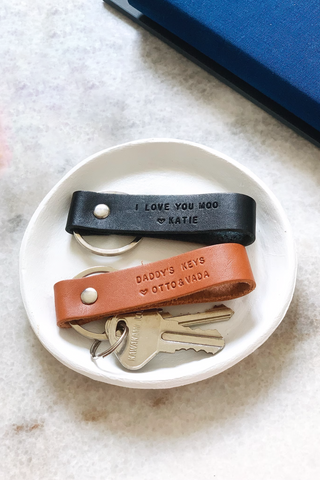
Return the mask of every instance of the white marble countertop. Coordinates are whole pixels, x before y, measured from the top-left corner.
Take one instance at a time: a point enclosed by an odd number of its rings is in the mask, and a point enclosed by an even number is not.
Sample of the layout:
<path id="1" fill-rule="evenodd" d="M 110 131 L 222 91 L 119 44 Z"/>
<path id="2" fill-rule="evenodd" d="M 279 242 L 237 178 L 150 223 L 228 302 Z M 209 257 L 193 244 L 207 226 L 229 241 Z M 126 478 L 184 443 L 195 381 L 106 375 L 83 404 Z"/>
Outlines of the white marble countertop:
<path id="1" fill-rule="evenodd" d="M 1 450 L 0 478 L 10 480 L 63 479 L 133 479 L 192 478 L 264 480 L 314 480 L 320 476 L 320 322 L 319 310 L 320 250 L 320 153 L 318 149 L 136 25 L 98 0 L 57 0 L 53 3 L 3 0 L 0 14 L 0 43 L 1 281 Z M 299 261 L 296 290 L 288 313 L 273 335 L 252 355 L 225 372 L 202 382 L 166 390 L 139 390 L 122 388 L 93 381 L 63 366 L 45 350 L 31 329 L 20 297 L 18 264 L 21 241 L 27 225 L 38 204 L 63 175 L 88 156 L 106 148 L 129 141 L 152 137 L 175 138 L 204 144 L 232 157 L 260 177 L 281 202 L 293 227 Z"/>

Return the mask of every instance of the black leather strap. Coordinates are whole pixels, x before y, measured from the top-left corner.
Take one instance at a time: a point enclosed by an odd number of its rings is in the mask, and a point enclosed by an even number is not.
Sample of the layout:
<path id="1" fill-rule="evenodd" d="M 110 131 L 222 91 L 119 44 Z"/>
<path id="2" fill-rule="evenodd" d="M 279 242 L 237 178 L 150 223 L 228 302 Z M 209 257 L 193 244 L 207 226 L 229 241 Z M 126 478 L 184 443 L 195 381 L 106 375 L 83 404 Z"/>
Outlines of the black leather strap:
<path id="1" fill-rule="evenodd" d="M 239 243 L 246 246 L 254 242 L 255 238 L 256 204 L 252 198 L 246 195 L 235 193 L 216 193 L 193 195 L 135 195 L 78 191 L 73 194 L 66 227 L 66 231 L 71 234 L 75 231 L 83 235 L 104 235 L 109 234 L 132 235 L 189 241 L 207 245 L 222 243 Z M 100 204 L 108 205 L 110 212 L 106 218 L 97 218 L 94 214 L 94 208 Z"/>

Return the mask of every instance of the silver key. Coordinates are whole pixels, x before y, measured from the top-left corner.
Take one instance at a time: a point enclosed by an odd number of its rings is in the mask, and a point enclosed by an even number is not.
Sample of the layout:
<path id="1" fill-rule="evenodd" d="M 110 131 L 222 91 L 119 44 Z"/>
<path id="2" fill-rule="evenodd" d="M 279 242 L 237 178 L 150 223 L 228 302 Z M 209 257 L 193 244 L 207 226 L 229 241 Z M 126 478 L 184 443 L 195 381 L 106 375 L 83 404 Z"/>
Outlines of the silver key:
<path id="1" fill-rule="evenodd" d="M 105 329 L 111 344 L 115 343 L 118 339 L 117 332 L 117 327 L 120 321 L 124 321 L 129 329 L 127 340 L 115 352 L 118 359 L 123 366 L 130 370 L 136 370 L 141 368 L 153 358 L 159 352 L 173 353 L 179 350 L 185 350 L 192 349 L 196 351 L 204 351 L 208 353 L 215 354 L 219 352 L 223 349 L 225 344 L 223 338 L 217 330 L 209 330 L 193 329 L 180 325 L 176 320 L 167 320 L 162 317 L 158 310 L 116 316 L 111 319 L 107 320 Z"/>
<path id="2" fill-rule="evenodd" d="M 232 309 L 227 307 L 223 305 L 219 305 L 214 307 L 211 309 L 201 313 L 180 315 L 178 316 L 172 316 L 167 312 L 162 312 L 160 309 L 159 312 L 164 319 L 177 321 L 180 325 L 187 326 L 195 326 L 200 325 L 217 322 L 226 321 L 230 319 L 234 313 Z"/>

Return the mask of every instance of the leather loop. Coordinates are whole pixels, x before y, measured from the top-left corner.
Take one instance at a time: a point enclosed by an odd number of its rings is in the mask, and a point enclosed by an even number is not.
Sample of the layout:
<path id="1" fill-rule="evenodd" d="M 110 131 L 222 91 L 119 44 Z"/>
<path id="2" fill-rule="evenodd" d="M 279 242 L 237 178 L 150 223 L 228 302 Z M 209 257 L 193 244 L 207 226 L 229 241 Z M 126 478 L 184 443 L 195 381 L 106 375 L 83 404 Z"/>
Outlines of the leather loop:
<path id="1" fill-rule="evenodd" d="M 71 234 L 75 231 L 81 235 L 102 235 L 111 234 L 134 235 L 186 241 L 209 245 L 221 243 L 239 243 L 245 246 L 249 245 L 255 241 L 256 202 L 249 196 L 237 193 L 216 193 L 193 195 L 135 195 L 112 193 L 102 193 L 83 191 L 78 191 L 73 194 L 66 226 L 66 231 Z M 102 205 L 107 211 L 106 216 L 99 218 L 94 213 L 96 207 Z"/>
<path id="2" fill-rule="evenodd" d="M 224 301 L 240 297 L 249 293 L 256 287 L 246 250 L 241 244 L 221 244 L 198 249 L 167 259 L 148 264 L 108 273 L 78 279 L 64 280 L 56 283 L 54 287 L 57 324 L 61 327 L 70 327 L 68 322 L 77 320 L 81 324 L 96 320 L 110 315 L 172 305 Z M 91 304 L 86 304 L 81 301 L 81 294 L 88 288 L 95 289 L 97 293 L 97 300 Z"/>

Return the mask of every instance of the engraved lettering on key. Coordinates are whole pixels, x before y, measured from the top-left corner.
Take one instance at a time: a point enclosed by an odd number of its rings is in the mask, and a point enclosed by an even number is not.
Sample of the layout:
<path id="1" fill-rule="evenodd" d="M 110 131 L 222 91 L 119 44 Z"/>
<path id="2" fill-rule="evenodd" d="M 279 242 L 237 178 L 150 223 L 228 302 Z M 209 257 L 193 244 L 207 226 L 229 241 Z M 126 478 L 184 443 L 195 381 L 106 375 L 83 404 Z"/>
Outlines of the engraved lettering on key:
<path id="1" fill-rule="evenodd" d="M 141 319 L 138 321 L 135 314 L 130 314 L 120 317 L 125 321 L 129 330 L 127 342 L 122 347 L 116 351 L 116 355 L 122 365 L 131 370 L 136 370 L 141 368 L 153 358 L 158 352 L 173 353 L 179 350 L 187 350 L 191 349 L 197 351 L 203 350 L 207 353 L 216 354 L 224 348 L 224 340 L 217 330 L 210 330 L 192 329 L 186 326 L 180 325 L 177 320 L 173 319 L 169 320 L 163 318 L 157 309 L 153 311 L 144 312 Z M 117 338 L 116 334 L 117 326 L 119 319 L 116 317 L 106 322 L 106 331 L 111 343 L 115 342 Z"/>
<path id="2" fill-rule="evenodd" d="M 192 258 L 180 264 L 180 268 L 185 275 L 181 276 L 176 273 L 173 266 L 167 267 L 151 272 L 147 272 L 142 275 L 137 275 L 135 278 L 136 284 L 142 287 L 148 282 L 149 290 L 154 294 L 163 292 L 204 280 L 210 277 L 210 275 L 208 271 L 201 268 L 205 263 L 205 257 L 201 256 L 201 257 Z M 142 288 L 138 291 L 143 295 L 147 294 L 147 289 Z M 150 286 L 149 281 L 153 281 Z M 156 283 L 157 279 L 160 281 Z"/>
<path id="3" fill-rule="evenodd" d="M 198 257 L 200 258 L 191 259 L 181 264 L 181 268 L 183 271 L 186 270 L 197 267 L 199 265 L 203 265 L 205 262 L 205 258 L 203 257 Z"/>
<path id="4" fill-rule="evenodd" d="M 184 281 L 189 284 L 196 282 L 209 277 L 210 276 L 208 272 L 206 271 L 202 272 L 204 273 L 198 272 L 195 274 L 189 275 L 185 277 L 184 276 Z"/>
<path id="5" fill-rule="evenodd" d="M 154 203 L 152 204 L 145 204 L 145 211 L 164 211 L 162 210 L 168 211 L 170 208 L 170 204 L 168 203 Z"/>
<path id="6" fill-rule="evenodd" d="M 169 217 L 169 222 L 167 222 L 171 225 L 184 224 L 197 224 L 198 222 L 198 217 L 196 216 L 179 216 L 175 217 Z"/>
<path id="7" fill-rule="evenodd" d="M 199 202 L 199 209 L 214 209 L 218 208 L 218 202 L 216 201 L 210 202 L 212 201 L 207 201 L 209 202 Z"/>
<path id="8" fill-rule="evenodd" d="M 132 332 L 129 344 L 128 360 L 133 361 L 131 360 L 135 360 L 136 356 L 137 349 L 139 337 L 140 325 L 136 323 L 137 324 L 134 324 L 132 328 Z"/>
<path id="9" fill-rule="evenodd" d="M 181 209 L 182 210 L 190 210 L 194 209 L 194 203 L 189 203 L 186 202 L 182 203 L 175 203 L 175 206 L 177 210 Z"/>
<path id="10" fill-rule="evenodd" d="M 194 205 L 193 203 L 189 203 L 185 202 L 183 203 L 175 203 L 175 206 L 177 210 L 192 210 L 194 209 Z"/>
<path id="11" fill-rule="evenodd" d="M 174 280 L 169 282 L 163 283 L 157 285 L 153 285 L 151 288 L 152 293 L 162 292 L 167 290 L 174 289 L 178 286 L 178 287 L 182 287 L 186 284 L 192 284 L 192 283 L 200 281 L 209 277 L 210 277 L 209 273 L 205 270 L 204 272 L 198 272 L 194 274 L 190 275 L 188 275 L 175 281 Z"/>
<path id="12" fill-rule="evenodd" d="M 160 269 L 153 272 L 150 272 L 146 273 L 141 276 L 141 275 L 136 276 L 136 280 L 137 284 L 139 284 L 146 281 L 150 281 L 168 276 L 169 275 L 173 275 L 174 273 L 174 269 L 171 265 L 171 267 L 165 267 L 164 269 Z"/>

